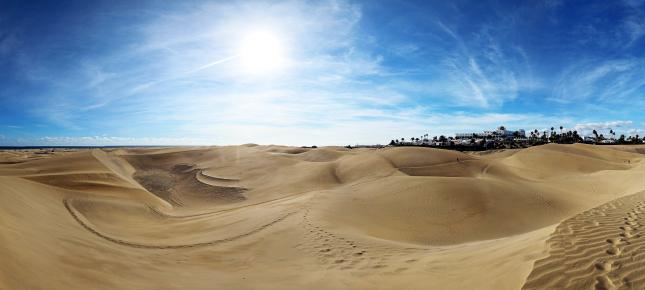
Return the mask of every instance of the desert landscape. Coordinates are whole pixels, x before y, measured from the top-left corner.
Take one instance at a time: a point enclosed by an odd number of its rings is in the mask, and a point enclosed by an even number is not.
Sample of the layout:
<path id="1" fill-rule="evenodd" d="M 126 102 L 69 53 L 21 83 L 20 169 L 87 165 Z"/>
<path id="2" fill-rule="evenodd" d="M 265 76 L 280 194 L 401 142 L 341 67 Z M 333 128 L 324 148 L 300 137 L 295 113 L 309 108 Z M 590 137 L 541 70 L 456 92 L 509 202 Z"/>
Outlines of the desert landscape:
<path id="1" fill-rule="evenodd" d="M 370 289 L 395 290 L 645 289 L 645 25 L 645 0 L 589 1 L 537 0 L 378 1 L 356 0 L 139 0 L 0 1 L 0 290 L 341 290 Z"/>
<path id="2" fill-rule="evenodd" d="M 370 149 L 348 149 L 340 147 L 309 148 L 249 145 L 212 147 L 122 148 L 67 150 L 4 150 L 0 154 L 0 289 L 604 289 L 644 289 L 645 273 L 640 226 L 645 213 L 645 164 L 643 160 L 645 146 L 547 145 L 529 148 L 468 153 L 429 148 L 409 147 Z"/>

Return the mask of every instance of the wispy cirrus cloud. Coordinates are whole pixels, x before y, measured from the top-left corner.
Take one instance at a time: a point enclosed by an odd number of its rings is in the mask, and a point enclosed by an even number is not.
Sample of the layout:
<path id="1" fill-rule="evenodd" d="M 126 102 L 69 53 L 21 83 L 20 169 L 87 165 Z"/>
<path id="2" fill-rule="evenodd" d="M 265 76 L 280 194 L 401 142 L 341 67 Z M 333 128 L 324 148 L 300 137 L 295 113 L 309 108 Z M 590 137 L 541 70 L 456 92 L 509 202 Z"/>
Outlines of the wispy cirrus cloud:
<path id="1" fill-rule="evenodd" d="M 528 55 L 522 47 L 508 39 L 500 38 L 498 34 L 504 34 L 508 25 L 513 25 L 502 20 L 495 25 L 485 25 L 475 32 L 469 32 L 466 37 L 457 32 L 458 27 L 453 28 L 439 20 L 436 24 L 440 31 L 445 33 L 447 46 L 455 48 L 449 52 L 445 50 L 440 60 L 441 70 L 445 75 L 438 77 L 437 85 L 443 89 L 441 93 L 455 97 L 458 102 L 467 106 L 478 106 L 483 108 L 498 107 L 506 102 L 515 100 L 521 91 L 536 89 L 538 84 L 533 77 L 533 70 Z"/>
<path id="2" fill-rule="evenodd" d="M 586 61 L 576 64 L 564 71 L 553 91 L 553 96 L 551 100 L 563 103 L 569 103 L 594 100 L 605 103 L 620 102 L 631 102 L 642 99 L 638 97 L 645 89 L 645 81 L 641 76 L 645 71 L 645 60 L 636 58 L 634 59 L 623 59 L 590 61 Z"/>
<path id="3" fill-rule="evenodd" d="M 623 22 L 623 27 L 625 31 L 629 36 L 627 45 L 630 46 L 635 43 L 645 35 L 645 21 L 642 19 L 645 17 L 645 13 L 643 11 L 643 1 L 624 1 L 626 7 L 628 11 L 628 14 L 625 18 Z"/>
<path id="4" fill-rule="evenodd" d="M 643 120 L 639 111 L 645 105 L 643 76 L 645 69 L 642 51 L 642 5 L 633 1 L 582 3 L 543 1 L 512 4 L 490 0 L 479 3 L 451 2 L 406 3 L 395 10 L 392 3 L 342 0 L 314 1 L 188 1 L 163 5 L 145 3 L 133 8 L 126 5 L 105 6 L 100 12 L 90 9 L 47 14 L 42 22 L 27 14 L 25 18 L 36 23 L 32 28 L 9 24 L 0 27 L 0 70 L 12 73 L 0 80 L 0 122 L 24 127 L 4 136 L 40 142 L 43 135 L 52 138 L 47 142 L 160 142 L 168 138 L 194 144 L 201 142 L 223 144 L 254 142 L 296 144 L 373 143 L 416 132 L 440 134 L 487 129 L 501 125 L 527 129 L 594 123 L 609 120 L 634 120 L 632 125 L 619 128 L 627 130 Z M 246 72 L 238 56 L 245 37 L 257 29 L 269 30 L 279 37 L 286 50 L 284 68 L 264 75 Z M 87 27 L 78 27 L 76 15 L 88 15 Z M 84 137 L 73 136 L 121 136 L 113 139 Z"/>
<path id="5" fill-rule="evenodd" d="M 368 91 L 377 94 L 379 90 L 366 89 L 372 85 L 355 78 L 382 73 L 381 56 L 360 50 L 361 41 L 355 34 L 361 15 L 360 6 L 344 1 L 325 1 L 316 3 L 290 2 L 260 2 L 201 3 L 175 10 L 155 12 L 155 20 L 133 25 L 132 30 L 137 33 L 137 40 L 122 49 L 115 49 L 109 54 L 94 60 L 84 59 L 74 71 L 63 73 L 64 79 L 51 74 L 52 67 L 32 71 L 35 64 L 24 63 L 27 71 L 38 76 L 34 80 L 50 78 L 46 81 L 53 83 L 47 96 L 39 97 L 42 106 L 34 106 L 30 113 L 69 130 L 81 130 L 89 124 L 81 121 L 93 112 L 126 112 L 131 121 L 147 123 L 160 117 L 142 118 L 170 106 L 174 107 L 173 117 L 185 107 L 198 111 L 198 115 L 232 116 L 227 122 L 262 122 L 263 116 L 272 113 L 239 115 L 240 107 L 276 108 L 269 103 L 276 101 L 297 105 L 304 102 L 284 101 L 290 99 L 297 100 L 294 95 L 309 93 L 350 106 L 356 106 L 358 100 L 373 98 Z M 269 29 L 276 32 L 289 50 L 289 70 L 271 75 L 258 77 L 241 72 L 239 61 L 235 58 L 243 38 L 255 29 Z M 198 99 L 204 96 L 215 106 L 195 108 L 194 103 L 205 103 Z M 335 107 L 322 107 L 330 101 L 316 102 L 321 110 L 330 110 Z M 275 94 L 287 88 L 290 95 Z M 137 106 L 120 109 L 114 107 L 133 104 Z M 283 116 L 290 112 L 281 106 Z M 304 118 L 302 122 L 315 121 Z"/>

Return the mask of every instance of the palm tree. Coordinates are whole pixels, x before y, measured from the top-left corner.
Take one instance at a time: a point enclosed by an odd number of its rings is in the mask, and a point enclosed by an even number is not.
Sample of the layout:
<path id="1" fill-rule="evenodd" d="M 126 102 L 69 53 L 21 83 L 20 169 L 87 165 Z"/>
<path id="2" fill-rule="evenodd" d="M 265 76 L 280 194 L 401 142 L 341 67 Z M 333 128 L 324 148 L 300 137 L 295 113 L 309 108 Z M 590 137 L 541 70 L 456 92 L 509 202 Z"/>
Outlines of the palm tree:
<path id="1" fill-rule="evenodd" d="M 579 133 L 575 130 L 574 129 L 573 134 L 574 142 L 581 142 L 584 140 L 577 134 Z"/>
<path id="2" fill-rule="evenodd" d="M 599 139 L 598 133 L 594 128 L 593 133 L 593 134 L 595 137 L 596 142 L 598 142 L 598 137 Z"/>

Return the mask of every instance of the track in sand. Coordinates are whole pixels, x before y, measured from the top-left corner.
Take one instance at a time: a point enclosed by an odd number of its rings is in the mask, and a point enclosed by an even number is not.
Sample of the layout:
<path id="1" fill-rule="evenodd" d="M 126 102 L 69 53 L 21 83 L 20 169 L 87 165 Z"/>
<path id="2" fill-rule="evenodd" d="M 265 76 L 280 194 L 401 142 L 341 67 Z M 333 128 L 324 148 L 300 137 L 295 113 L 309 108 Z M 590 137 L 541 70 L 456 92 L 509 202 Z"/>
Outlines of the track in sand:
<path id="1" fill-rule="evenodd" d="M 251 235 L 259 232 L 282 221 L 293 214 L 295 212 L 288 213 L 256 228 L 244 233 L 229 237 L 212 240 L 204 242 L 168 245 L 159 245 L 145 244 L 124 240 L 119 238 L 111 237 L 110 235 L 102 233 L 97 229 L 89 224 L 87 221 L 80 217 L 78 212 L 72 207 L 69 199 L 66 199 L 62 202 L 69 213 L 81 226 L 91 233 L 107 241 L 121 245 L 137 248 L 152 249 L 176 249 L 197 247 L 204 246 L 210 246 L 222 243 L 231 242 Z"/>
<path id="2" fill-rule="evenodd" d="M 638 148 L 549 145 L 519 150 L 472 154 L 427 148 L 348 149 L 335 147 L 311 148 L 248 145 L 216 147 L 57 151 L 47 155 L 28 152 L 0 152 L 0 261 L 0 289 L 468 289 L 645 289 L 645 240 L 641 228 L 645 214 L 645 164 Z"/>
<path id="3" fill-rule="evenodd" d="M 529 276 L 523 289 L 645 289 L 645 238 L 641 228 L 645 221 L 645 191 L 617 199 L 598 207 L 583 212 L 561 223 L 547 243 L 549 250 L 549 256 L 536 262 L 533 270 Z"/>

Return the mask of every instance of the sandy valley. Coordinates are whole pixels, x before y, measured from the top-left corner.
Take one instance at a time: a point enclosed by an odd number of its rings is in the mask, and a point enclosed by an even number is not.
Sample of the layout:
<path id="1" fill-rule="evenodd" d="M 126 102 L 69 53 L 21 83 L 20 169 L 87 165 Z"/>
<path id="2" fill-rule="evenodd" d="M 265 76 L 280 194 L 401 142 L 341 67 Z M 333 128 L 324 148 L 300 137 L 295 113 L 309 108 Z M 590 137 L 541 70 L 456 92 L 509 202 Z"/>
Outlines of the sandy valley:
<path id="1" fill-rule="evenodd" d="M 0 151 L 0 289 L 605 289 L 645 289 L 645 238 L 640 231 L 645 217 L 645 146 L 557 145 L 553 144 L 523 149 L 473 153 L 414 147 L 371 149 L 348 149 L 339 147 L 309 148 L 249 145 L 220 147 L 65 150 Z"/>

